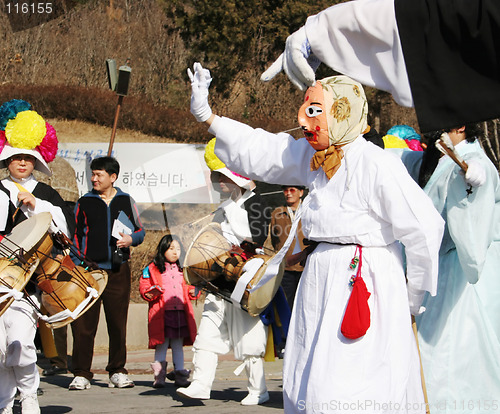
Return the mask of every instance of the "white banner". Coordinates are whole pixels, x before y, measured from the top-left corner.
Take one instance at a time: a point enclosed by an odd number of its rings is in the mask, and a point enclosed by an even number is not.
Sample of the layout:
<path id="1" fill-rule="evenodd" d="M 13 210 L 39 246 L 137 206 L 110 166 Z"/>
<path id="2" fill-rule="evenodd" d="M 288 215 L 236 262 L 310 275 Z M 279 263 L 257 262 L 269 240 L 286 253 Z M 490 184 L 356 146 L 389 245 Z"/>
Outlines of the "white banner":
<path id="1" fill-rule="evenodd" d="M 116 184 L 121 190 L 130 194 L 137 203 L 192 203 L 196 204 L 219 203 L 219 196 L 217 192 L 213 191 L 210 180 L 210 171 L 207 167 L 204 158 L 205 145 L 191 144 L 133 143 L 114 143 L 112 154 L 120 163 L 120 173 Z M 90 161 L 94 158 L 107 155 L 108 143 L 59 143 L 58 156 L 62 157 L 68 161 L 75 170 L 80 196 L 92 189 L 90 178 Z"/>

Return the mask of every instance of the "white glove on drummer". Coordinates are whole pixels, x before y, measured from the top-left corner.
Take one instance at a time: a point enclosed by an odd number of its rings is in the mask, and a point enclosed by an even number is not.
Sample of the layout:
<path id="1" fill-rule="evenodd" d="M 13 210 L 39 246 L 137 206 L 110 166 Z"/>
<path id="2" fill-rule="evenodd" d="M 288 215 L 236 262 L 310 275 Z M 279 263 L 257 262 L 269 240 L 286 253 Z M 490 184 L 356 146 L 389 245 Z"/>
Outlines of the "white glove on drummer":
<path id="1" fill-rule="evenodd" d="M 261 81 L 269 81 L 283 70 L 287 75 L 293 84 L 304 92 L 308 87 L 315 85 L 315 73 L 320 63 L 319 59 L 312 54 L 311 48 L 307 38 L 305 28 L 302 27 L 287 38 L 284 52 L 279 57 L 261 76 Z"/>
<path id="2" fill-rule="evenodd" d="M 425 297 L 426 291 L 417 289 L 413 287 L 409 284 L 407 284 L 408 298 L 410 310 L 411 314 L 416 316 L 421 314 L 427 309 L 421 305 Z"/>
<path id="3" fill-rule="evenodd" d="M 190 79 L 192 88 L 191 101 L 191 112 L 195 117 L 198 122 L 204 122 L 208 120 L 212 114 L 212 111 L 208 103 L 209 87 L 212 80 L 209 69 L 204 69 L 200 63 L 196 62 L 193 67 L 194 75 L 188 67 L 187 72 Z"/>
<path id="4" fill-rule="evenodd" d="M 464 178 L 467 185 L 474 187 L 478 187 L 483 185 L 486 181 L 486 173 L 482 165 L 478 161 L 474 160 L 469 160 L 471 161 L 467 161 L 468 166 L 467 171 Z"/>

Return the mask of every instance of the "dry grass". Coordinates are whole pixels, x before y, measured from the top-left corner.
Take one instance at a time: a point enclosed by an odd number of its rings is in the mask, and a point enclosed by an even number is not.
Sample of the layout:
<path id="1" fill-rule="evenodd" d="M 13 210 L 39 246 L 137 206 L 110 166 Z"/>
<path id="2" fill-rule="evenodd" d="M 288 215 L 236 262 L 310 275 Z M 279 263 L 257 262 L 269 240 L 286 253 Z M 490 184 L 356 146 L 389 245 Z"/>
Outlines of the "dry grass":
<path id="1" fill-rule="evenodd" d="M 64 143 L 85 142 L 109 142 L 112 132 L 112 127 L 109 127 L 76 120 L 49 119 L 48 121 L 56 130 L 59 141 Z M 114 143 L 123 142 L 137 142 L 160 143 L 172 143 L 176 140 L 157 136 L 145 134 L 138 131 L 117 128 Z M 109 120 L 111 125 L 113 120 Z"/>

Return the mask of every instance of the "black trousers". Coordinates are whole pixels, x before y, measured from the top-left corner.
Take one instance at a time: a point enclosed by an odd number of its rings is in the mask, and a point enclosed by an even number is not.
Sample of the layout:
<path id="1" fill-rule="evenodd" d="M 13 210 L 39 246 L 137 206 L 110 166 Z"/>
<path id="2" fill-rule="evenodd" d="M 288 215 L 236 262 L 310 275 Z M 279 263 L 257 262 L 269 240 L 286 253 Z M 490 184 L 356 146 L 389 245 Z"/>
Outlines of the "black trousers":
<path id="1" fill-rule="evenodd" d="M 289 271 L 285 270 L 282 278 L 281 285 L 284 291 L 287 300 L 290 306 L 290 309 L 293 309 L 294 300 L 296 292 L 302 272 L 296 271 Z"/>
<path id="2" fill-rule="evenodd" d="M 108 280 L 105 290 L 91 308 L 71 324 L 73 337 L 72 371 L 75 376 L 82 376 L 89 380 L 94 376 L 91 370 L 94 348 L 94 343 L 98 325 L 101 305 L 103 305 L 107 326 L 109 341 L 108 364 L 106 369 L 111 377 L 114 373 L 127 373 L 125 367 L 127 351 L 126 346 L 126 329 L 131 287 L 131 277 L 129 263 L 125 262 L 121 266 L 119 270 L 115 272 L 107 270 Z"/>
<path id="3" fill-rule="evenodd" d="M 59 368 L 63 368 L 68 369 L 67 350 L 67 326 L 64 326 L 60 328 L 53 329 L 53 334 L 56 350 L 58 355 L 50 359 L 50 364 Z"/>

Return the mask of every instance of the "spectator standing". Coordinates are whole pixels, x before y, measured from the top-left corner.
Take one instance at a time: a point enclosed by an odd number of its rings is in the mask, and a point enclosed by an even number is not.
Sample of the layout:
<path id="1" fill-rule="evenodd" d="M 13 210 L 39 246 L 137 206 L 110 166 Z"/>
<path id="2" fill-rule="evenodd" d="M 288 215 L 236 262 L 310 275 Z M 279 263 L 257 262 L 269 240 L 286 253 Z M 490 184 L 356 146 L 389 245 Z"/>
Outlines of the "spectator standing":
<path id="1" fill-rule="evenodd" d="M 197 329 L 191 300 L 195 300 L 194 287 L 186 285 L 179 260 L 181 256 L 181 245 L 179 239 L 167 233 L 159 242 L 154 260 L 144 269 L 140 282 L 140 295 L 149 303 L 148 322 L 149 348 L 155 349 L 155 358 L 151 366 L 154 373 L 153 387 L 160 388 L 165 386 L 166 371 L 167 367 L 166 357 L 167 349 L 171 346 L 174 371 L 170 376 L 174 379 L 177 386 L 188 387 L 190 371 L 184 368 L 184 360 L 183 345 L 192 345 L 195 339 Z"/>
<path id="2" fill-rule="evenodd" d="M 119 174 L 120 167 L 118 161 L 112 157 L 101 157 L 93 159 L 90 165 L 92 173 L 91 181 L 94 188 L 79 199 L 75 207 L 76 229 L 74 240 L 75 245 L 86 258 L 95 262 L 102 269 L 108 273 L 108 280 L 105 290 L 93 306 L 72 324 L 73 342 L 72 369 L 74 378 L 69 386 L 69 390 L 82 390 L 90 388 L 90 382 L 93 376 L 91 369 L 94 347 L 94 341 L 98 326 L 101 304 L 103 303 L 109 339 L 109 349 L 107 370 L 109 374 L 109 387 L 129 388 L 134 386 L 125 368 L 127 352 L 126 347 L 126 329 L 131 287 L 131 277 L 129 264 L 130 246 L 136 246 L 143 242 L 145 233 L 142 227 L 135 202 L 130 196 L 114 186 Z M 116 224 L 128 229 L 120 231 L 115 230 Z"/>

